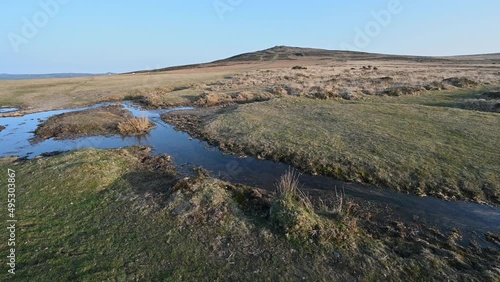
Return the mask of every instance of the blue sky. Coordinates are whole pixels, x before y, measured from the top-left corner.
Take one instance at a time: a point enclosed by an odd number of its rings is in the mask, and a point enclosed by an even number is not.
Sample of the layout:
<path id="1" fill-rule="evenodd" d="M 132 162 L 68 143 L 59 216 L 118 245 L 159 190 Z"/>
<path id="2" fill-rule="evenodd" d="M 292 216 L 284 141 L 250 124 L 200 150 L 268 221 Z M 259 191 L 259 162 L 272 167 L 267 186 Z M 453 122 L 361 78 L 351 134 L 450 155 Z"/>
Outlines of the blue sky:
<path id="1" fill-rule="evenodd" d="M 87 0 L 0 0 L 0 73 L 105 72 L 118 72 L 210 61 L 246 52 L 264 49 L 277 45 L 284 45 L 333 49 L 352 49 L 370 52 L 397 54 L 432 55 L 450 55 L 500 52 L 500 1 L 494 0 L 471 1 L 461 0 L 396 0 L 346 1 L 323 0 L 313 1 L 275 0 L 169 0 L 111 0 L 105 1 Z"/>

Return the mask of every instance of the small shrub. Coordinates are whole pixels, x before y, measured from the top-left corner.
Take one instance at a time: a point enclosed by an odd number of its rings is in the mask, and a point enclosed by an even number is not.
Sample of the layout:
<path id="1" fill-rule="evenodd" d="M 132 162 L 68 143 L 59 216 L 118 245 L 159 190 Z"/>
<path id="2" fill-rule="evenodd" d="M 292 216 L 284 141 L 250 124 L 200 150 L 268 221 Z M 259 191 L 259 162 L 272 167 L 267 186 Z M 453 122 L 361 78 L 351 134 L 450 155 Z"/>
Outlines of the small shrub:
<path id="1" fill-rule="evenodd" d="M 308 67 L 299 66 L 295 66 L 291 68 L 293 69 L 291 70 L 306 70 L 307 68 Z"/>

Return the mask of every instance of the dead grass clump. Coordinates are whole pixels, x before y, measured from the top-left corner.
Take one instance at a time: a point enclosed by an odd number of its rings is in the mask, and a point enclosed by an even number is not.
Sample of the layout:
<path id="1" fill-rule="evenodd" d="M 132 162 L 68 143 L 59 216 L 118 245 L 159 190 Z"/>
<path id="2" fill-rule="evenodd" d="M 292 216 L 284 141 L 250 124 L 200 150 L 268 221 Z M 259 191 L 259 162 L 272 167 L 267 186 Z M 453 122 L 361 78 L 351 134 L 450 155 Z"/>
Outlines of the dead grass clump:
<path id="1" fill-rule="evenodd" d="M 443 90 L 447 88 L 443 83 L 436 81 L 434 81 L 428 84 L 424 85 L 425 90 L 432 91 L 438 91 Z"/>
<path id="2" fill-rule="evenodd" d="M 132 118 L 128 118 L 124 121 L 119 122 L 117 126 L 119 131 L 122 135 L 142 135 L 148 133 L 150 129 L 154 127 L 154 125 L 147 117 L 143 117 L 139 118 L 134 117 Z"/>
<path id="3" fill-rule="evenodd" d="M 310 88 L 307 94 L 308 97 L 311 97 L 319 99 L 325 99 L 338 98 L 339 96 L 337 92 L 336 93 L 332 85 L 325 85 L 323 86 L 314 86 Z"/>
<path id="4" fill-rule="evenodd" d="M 214 106 L 232 104 L 233 100 L 231 96 L 225 93 L 220 93 L 206 92 L 199 96 L 199 97 L 195 102 L 196 105 L 203 107 L 209 107 Z"/>
<path id="5" fill-rule="evenodd" d="M 396 96 L 411 95 L 418 94 L 424 91 L 425 91 L 425 89 L 421 87 L 413 86 L 397 86 L 399 87 L 394 87 L 386 89 L 382 92 L 382 94 L 390 96 Z"/>
<path id="6" fill-rule="evenodd" d="M 467 88 L 476 86 L 479 84 L 475 81 L 464 77 L 453 77 L 445 79 L 441 82 L 444 84 L 447 84 L 455 87 L 462 88 Z"/>
<path id="7" fill-rule="evenodd" d="M 285 96 L 289 94 L 288 90 L 282 85 L 274 85 L 270 87 L 269 87 L 267 91 L 272 94 L 274 94 L 280 96 Z"/>

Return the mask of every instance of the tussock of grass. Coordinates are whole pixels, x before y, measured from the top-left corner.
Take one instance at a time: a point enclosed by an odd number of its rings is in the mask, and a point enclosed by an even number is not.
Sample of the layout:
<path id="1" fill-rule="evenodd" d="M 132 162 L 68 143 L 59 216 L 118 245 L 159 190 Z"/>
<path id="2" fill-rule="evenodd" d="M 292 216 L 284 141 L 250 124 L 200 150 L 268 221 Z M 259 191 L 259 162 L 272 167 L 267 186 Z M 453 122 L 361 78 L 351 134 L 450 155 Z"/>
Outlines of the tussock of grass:
<path id="1" fill-rule="evenodd" d="M 154 123 L 153 123 L 146 117 L 142 117 L 138 118 L 134 117 L 132 118 L 128 118 L 124 121 L 119 122 L 117 126 L 119 130 L 119 132 L 123 135 L 143 135 L 149 132 L 150 129 L 154 127 Z"/>
<path id="2" fill-rule="evenodd" d="M 275 226 L 284 231 L 286 236 L 294 242 L 299 243 L 314 243 L 325 244 L 338 247 L 337 244 L 341 244 L 350 239 L 350 243 L 354 243 L 354 238 L 357 232 L 356 221 L 347 222 L 348 218 L 346 217 L 341 221 L 323 218 L 316 212 L 310 198 L 299 189 L 298 173 L 293 171 L 289 171 L 281 177 L 280 181 L 276 186 L 276 195 L 270 210 L 270 217 L 271 221 Z"/>

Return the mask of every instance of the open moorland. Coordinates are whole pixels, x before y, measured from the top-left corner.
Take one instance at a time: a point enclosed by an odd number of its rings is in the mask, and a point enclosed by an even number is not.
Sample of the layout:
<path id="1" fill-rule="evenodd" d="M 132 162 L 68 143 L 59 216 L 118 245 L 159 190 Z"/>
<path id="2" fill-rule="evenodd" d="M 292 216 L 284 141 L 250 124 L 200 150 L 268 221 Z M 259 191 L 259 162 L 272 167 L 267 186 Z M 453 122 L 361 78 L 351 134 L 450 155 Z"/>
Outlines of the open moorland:
<path id="1" fill-rule="evenodd" d="M 372 192 L 373 198 L 361 200 L 347 197 L 341 186 L 327 191 L 303 189 L 294 169 L 274 181 L 275 190 L 227 182 L 195 163 L 175 164 L 175 156 L 198 154 L 192 144 L 175 147 L 171 153 L 162 151 L 159 134 L 180 131 L 188 133 L 193 143 L 204 139 L 225 153 L 253 160 L 267 160 L 284 163 L 306 174 L 328 176 L 331 181 L 342 180 L 345 186 L 356 183 L 373 186 L 380 191 L 454 204 L 487 207 L 489 212 L 471 212 L 467 219 L 497 217 L 500 198 L 500 54 L 448 57 L 398 56 L 277 46 L 266 50 L 243 54 L 216 62 L 115 75 L 78 78 L 0 81 L 0 107 L 16 107 L 19 111 L 0 113 L 1 140 L 20 136 L 37 137 L 42 144 L 76 144 L 90 136 L 104 138 L 90 148 L 61 152 L 48 152 L 45 156 L 5 154 L 0 159 L 0 169 L 15 171 L 18 226 L 17 278 L 27 281 L 80 280 L 123 280 L 212 281 L 220 279 L 243 281 L 268 280 L 354 281 L 407 280 L 499 281 L 500 273 L 500 230 L 494 225 L 476 231 L 471 227 L 464 233 L 453 225 L 435 226 L 416 216 L 397 218 L 397 208 L 383 202 L 383 195 Z M 95 105 L 102 102 L 117 102 L 93 108 L 84 108 L 25 121 L 33 124 L 33 131 L 16 133 L 16 117 L 53 110 Z M 118 103 L 126 100 L 134 106 L 150 110 L 150 117 L 138 117 Z M 160 144 L 156 149 L 147 146 L 115 147 L 108 144 L 121 142 L 121 137 L 129 144 Z M 134 140 L 124 136 L 147 135 L 151 129 L 156 136 Z M 10 246 L 0 242 L 0 253 L 6 254 Z M 12 176 L 2 173 L 0 182 L 7 183 Z M 181 142 L 168 135 L 163 142 Z M 165 112 L 178 106 L 192 108 Z M 0 220 L 7 220 L 7 213 L 1 213 Z M 7 238 L 9 230 L 4 229 L 2 237 Z M 121 136 L 104 142 L 108 136 Z"/>

